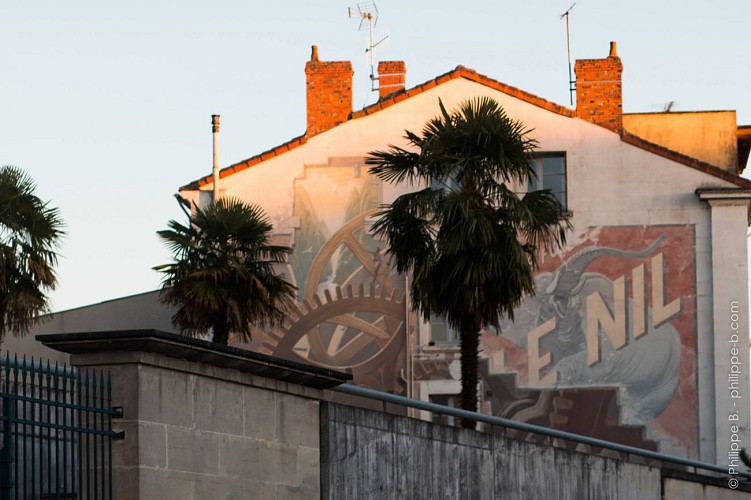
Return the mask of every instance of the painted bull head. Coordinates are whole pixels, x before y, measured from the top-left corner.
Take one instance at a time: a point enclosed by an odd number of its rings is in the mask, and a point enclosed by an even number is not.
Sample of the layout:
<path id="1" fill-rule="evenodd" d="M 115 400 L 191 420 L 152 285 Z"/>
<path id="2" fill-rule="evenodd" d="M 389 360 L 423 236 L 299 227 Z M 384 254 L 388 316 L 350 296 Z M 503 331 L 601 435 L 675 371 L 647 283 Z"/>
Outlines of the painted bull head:
<path id="1" fill-rule="evenodd" d="M 600 246 L 588 247 L 580 250 L 570 257 L 553 273 L 544 273 L 536 278 L 536 287 L 539 310 L 536 323 L 541 324 L 555 317 L 556 321 L 556 330 L 543 341 L 544 346 L 556 360 L 584 349 L 585 336 L 581 314 L 582 290 L 588 281 L 587 268 L 596 260 L 602 257 L 615 257 L 634 259 L 647 257 L 654 253 L 667 236 L 662 234 L 652 244 L 642 250 L 632 251 Z M 603 288 L 606 280 L 601 277 L 599 285 L 594 283 L 595 288 Z M 611 291 L 605 289 L 601 290 L 604 295 L 610 295 Z"/>

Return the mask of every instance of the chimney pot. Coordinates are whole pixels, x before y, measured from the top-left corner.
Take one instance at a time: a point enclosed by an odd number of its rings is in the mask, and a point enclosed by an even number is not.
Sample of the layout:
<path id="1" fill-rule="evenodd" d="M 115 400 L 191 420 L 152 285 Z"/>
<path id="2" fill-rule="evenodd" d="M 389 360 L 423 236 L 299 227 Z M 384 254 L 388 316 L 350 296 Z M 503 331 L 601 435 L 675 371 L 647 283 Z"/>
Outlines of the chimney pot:
<path id="1" fill-rule="evenodd" d="M 316 45 L 312 45 L 311 48 L 311 61 L 319 61 L 318 48 L 318 46 Z"/>
<path id="2" fill-rule="evenodd" d="M 610 48 L 609 57 L 618 57 L 617 50 L 617 42 L 615 41 L 611 41 L 610 44 Z"/>

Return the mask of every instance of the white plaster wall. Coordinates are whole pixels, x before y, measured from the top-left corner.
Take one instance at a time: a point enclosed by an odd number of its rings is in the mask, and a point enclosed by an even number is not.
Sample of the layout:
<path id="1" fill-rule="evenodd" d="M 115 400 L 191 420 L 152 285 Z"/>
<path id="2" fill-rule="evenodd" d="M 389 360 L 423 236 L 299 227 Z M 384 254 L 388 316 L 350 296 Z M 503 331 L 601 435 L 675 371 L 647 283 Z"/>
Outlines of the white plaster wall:
<path id="1" fill-rule="evenodd" d="M 711 230 L 713 246 L 712 253 L 714 336 L 714 369 L 715 401 L 714 401 L 717 461 L 721 464 L 736 464 L 736 470 L 741 467 L 738 458 L 739 448 L 748 448 L 749 415 L 748 336 L 748 287 L 745 279 L 738 279 L 748 275 L 745 231 L 747 227 L 745 220 L 748 212 L 748 202 L 716 200 L 710 202 L 712 215 Z"/>

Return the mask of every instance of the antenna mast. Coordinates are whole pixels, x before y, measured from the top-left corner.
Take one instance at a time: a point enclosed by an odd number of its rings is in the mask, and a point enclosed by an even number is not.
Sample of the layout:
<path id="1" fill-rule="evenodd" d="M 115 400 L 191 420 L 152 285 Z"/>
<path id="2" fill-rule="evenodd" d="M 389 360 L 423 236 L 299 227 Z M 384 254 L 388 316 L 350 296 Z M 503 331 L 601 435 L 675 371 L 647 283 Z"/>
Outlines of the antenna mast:
<path id="1" fill-rule="evenodd" d="M 575 90 L 575 80 L 573 80 L 571 58 L 570 30 L 570 14 L 573 8 L 577 4 L 574 2 L 560 17 L 560 19 L 566 18 L 567 45 L 568 57 L 569 88 L 570 98 L 570 103 L 573 107 L 573 94 Z"/>
<path id="2" fill-rule="evenodd" d="M 374 1 L 369 2 L 358 2 L 356 10 L 349 6 L 348 11 L 349 18 L 358 17 L 360 18 L 359 32 L 365 29 L 369 30 L 369 42 L 365 51 L 369 56 L 370 69 L 371 91 L 379 90 L 374 84 L 378 78 L 375 73 L 374 49 L 388 38 L 388 35 L 374 43 L 374 29 L 377 23 L 378 17 L 378 10 Z"/>

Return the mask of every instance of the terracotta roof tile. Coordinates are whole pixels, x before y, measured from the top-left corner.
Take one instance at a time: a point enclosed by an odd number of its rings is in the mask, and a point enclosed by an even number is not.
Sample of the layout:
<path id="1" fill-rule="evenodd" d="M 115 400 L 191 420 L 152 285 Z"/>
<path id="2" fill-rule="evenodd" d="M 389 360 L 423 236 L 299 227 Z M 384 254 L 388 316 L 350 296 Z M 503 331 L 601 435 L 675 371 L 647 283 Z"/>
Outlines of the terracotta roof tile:
<path id="1" fill-rule="evenodd" d="M 677 162 L 692 168 L 725 180 L 735 185 L 746 189 L 751 188 L 751 180 L 746 179 L 715 166 L 650 142 L 643 139 L 637 136 L 624 132 L 622 136 L 622 141 L 631 145 Z"/>
<path id="2" fill-rule="evenodd" d="M 450 74 L 445 74 L 438 77 L 434 80 L 437 83 L 435 84 L 440 84 L 449 81 L 451 78 L 452 77 L 448 75 Z"/>
<path id="3" fill-rule="evenodd" d="M 224 168 L 220 172 L 220 178 L 224 178 L 253 166 L 264 161 L 296 148 L 306 143 L 308 139 L 304 136 L 299 136 L 281 145 L 250 158 Z M 185 191 L 196 190 L 213 182 L 213 175 L 208 175 L 179 188 L 180 191 Z"/>

